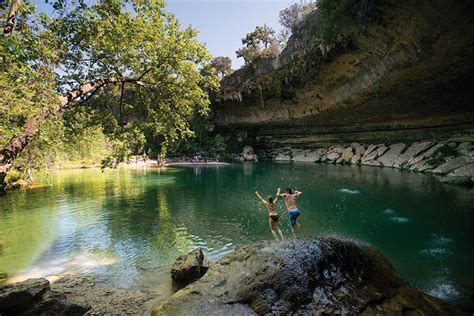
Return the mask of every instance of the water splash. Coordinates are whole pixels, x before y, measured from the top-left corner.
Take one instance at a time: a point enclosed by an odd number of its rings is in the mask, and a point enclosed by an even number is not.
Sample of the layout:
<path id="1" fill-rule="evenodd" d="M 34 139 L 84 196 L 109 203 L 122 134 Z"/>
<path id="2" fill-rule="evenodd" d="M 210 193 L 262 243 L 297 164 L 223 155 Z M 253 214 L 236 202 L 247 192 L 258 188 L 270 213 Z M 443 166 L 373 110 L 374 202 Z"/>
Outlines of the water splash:
<path id="1" fill-rule="evenodd" d="M 397 223 L 405 223 L 409 222 L 409 219 L 405 217 L 391 217 L 391 220 Z"/>
<path id="2" fill-rule="evenodd" d="M 390 214 L 388 215 L 392 214 L 395 214 L 395 211 L 392 209 L 386 209 L 382 212 L 385 214 Z"/>
<path id="3" fill-rule="evenodd" d="M 438 298 L 445 299 L 451 299 L 456 298 L 460 296 L 460 293 L 455 287 L 452 283 L 441 283 L 428 290 L 428 293 L 433 296 Z"/>
<path id="4" fill-rule="evenodd" d="M 360 191 L 358 190 L 353 190 L 344 188 L 339 190 L 341 193 L 356 194 L 360 194 Z"/>
<path id="5" fill-rule="evenodd" d="M 442 246 L 447 245 L 453 241 L 451 238 L 446 237 L 442 235 L 436 234 L 432 234 L 432 242 L 437 245 Z"/>
<path id="6" fill-rule="evenodd" d="M 435 257 L 445 257 L 453 254 L 453 252 L 451 250 L 443 248 L 433 248 L 431 249 L 425 249 L 421 251 L 420 250 L 420 254 Z"/>

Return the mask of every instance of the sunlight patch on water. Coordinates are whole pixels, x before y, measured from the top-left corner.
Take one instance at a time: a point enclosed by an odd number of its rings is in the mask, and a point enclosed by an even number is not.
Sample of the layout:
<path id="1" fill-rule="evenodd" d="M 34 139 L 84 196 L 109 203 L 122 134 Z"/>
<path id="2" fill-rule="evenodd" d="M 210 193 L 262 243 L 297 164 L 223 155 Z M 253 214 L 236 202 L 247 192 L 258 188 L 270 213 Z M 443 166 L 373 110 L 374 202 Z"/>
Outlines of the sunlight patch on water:
<path id="1" fill-rule="evenodd" d="M 405 223 L 409 222 L 409 219 L 405 217 L 391 217 L 391 220 L 394 222 L 398 223 L 402 224 L 400 223 Z"/>
<path id="2" fill-rule="evenodd" d="M 95 269 L 116 264 L 119 261 L 114 257 L 103 253 L 93 254 L 84 252 L 86 253 L 79 253 L 71 257 L 53 258 L 49 260 L 43 261 L 39 265 L 35 265 L 16 274 L 7 281 L 10 283 L 20 282 L 31 278 L 37 278 L 48 277 L 67 274 L 80 274 L 93 272 Z"/>
<path id="3" fill-rule="evenodd" d="M 390 214 L 388 215 L 393 214 L 396 212 L 392 209 L 388 208 L 389 209 L 386 209 L 382 212 L 385 214 Z"/>
<path id="4" fill-rule="evenodd" d="M 360 194 L 360 191 L 358 190 L 353 190 L 345 188 L 341 189 L 338 191 L 342 193 L 355 194 Z"/>

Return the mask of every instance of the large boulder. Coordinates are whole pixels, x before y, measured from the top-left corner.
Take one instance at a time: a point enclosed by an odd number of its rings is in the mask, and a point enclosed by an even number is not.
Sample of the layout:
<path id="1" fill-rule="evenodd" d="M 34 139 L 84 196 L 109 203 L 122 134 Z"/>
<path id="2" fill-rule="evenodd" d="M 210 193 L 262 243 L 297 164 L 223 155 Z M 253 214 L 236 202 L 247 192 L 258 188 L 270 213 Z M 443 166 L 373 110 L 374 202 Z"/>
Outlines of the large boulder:
<path id="1" fill-rule="evenodd" d="M 316 162 L 320 160 L 320 155 L 315 152 L 307 151 L 305 151 L 294 154 L 292 160 L 298 162 Z"/>
<path id="2" fill-rule="evenodd" d="M 245 146 L 243 149 L 241 156 L 242 156 L 245 161 L 256 161 L 258 160 L 258 156 L 254 153 L 254 149 L 250 146 Z"/>
<path id="3" fill-rule="evenodd" d="M 450 173 L 446 176 L 440 179 L 440 181 L 444 183 L 455 184 L 469 184 L 474 181 L 471 179 L 474 179 L 474 163 L 470 163 L 468 164 L 456 169 Z"/>
<path id="4" fill-rule="evenodd" d="M 364 153 L 362 157 L 362 161 L 370 160 L 368 158 L 368 156 L 371 154 L 375 151 L 376 151 L 377 148 L 378 147 L 372 144 L 370 145 L 369 145 L 367 149 Z M 374 158 L 376 155 L 375 153 Z"/>
<path id="5" fill-rule="evenodd" d="M 378 161 L 380 161 L 383 167 L 384 166 L 393 167 L 396 161 L 405 149 L 407 147 L 406 145 L 402 143 L 397 143 L 399 144 L 394 144 L 390 146 L 389 150 L 384 153 L 383 155 L 379 155 Z"/>
<path id="6" fill-rule="evenodd" d="M 112 289 L 103 282 L 91 276 L 63 275 L 51 285 L 47 279 L 31 279 L 21 282 L 0 287 L 0 315 L 4 316 L 9 315 L 40 315 L 44 316 L 57 315 L 105 315 L 142 315 L 146 309 L 145 303 L 150 300 L 151 296 L 140 291 L 121 289 Z"/>
<path id="7" fill-rule="evenodd" d="M 204 255 L 201 248 L 197 248 L 186 255 L 179 256 L 176 260 L 171 269 L 171 275 L 174 280 L 184 285 L 186 285 L 195 281 L 202 277 L 206 272 L 208 268 L 204 263 Z"/>
<path id="8" fill-rule="evenodd" d="M 277 154 L 274 158 L 275 161 L 291 161 L 291 155 L 290 157 L 289 153 L 285 152 L 281 152 Z"/>
<path id="9" fill-rule="evenodd" d="M 356 154 L 352 156 L 351 160 L 351 164 L 356 164 L 360 163 L 361 158 L 361 154 Z"/>
<path id="10" fill-rule="evenodd" d="M 337 152 L 332 152 L 330 153 L 326 156 L 326 160 L 332 163 L 336 161 L 340 158 L 340 154 Z"/>
<path id="11" fill-rule="evenodd" d="M 458 157 L 447 161 L 443 164 L 440 165 L 431 171 L 432 173 L 437 174 L 447 174 L 456 169 L 461 167 L 467 163 L 468 159 L 464 157 Z"/>
<path id="12" fill-rule="evenodd" d="M 266 241 L 247 246 L 242 246 L 212 265 L 204 277 L 174 294 L 171 298 L 154 308 L 152 315 L 192 315 L 198 313 L 204 315 L 265 315 L 274 314 L 281 315 L 356 314 L 435 315 L 453 315 L 459 312 L 442 301 L 432 297 L 409 285 L 400 278 L 390 263 L 377 251 L 368 245 L 354 241 L 331 237 L 289 240 L 278 243 Z"/>
<path id="13" fill-rule="evenodd" d="M 89 308 L 72 303 L 67 300 L 66 296 L 62 293 L 51 290 L 49 281 L 45 279 L 29 279 L 22 282 L 6 285 L 0 288 L 0 315 L 82 315 L 87 312 Z"/>
<path id="14" fill-rule="evenodd" d="M 359 155 L 363 156 L 366 150 L 364 146 L 360 145 L 360 146 L 355 147 L 355 155 Z"/>
<path id="15" fill-rule="evenodd" d="M 49 281 L 45 279 L 30 279 L 19 283 L 3 285 L 0 289 L 0 315 L 14 314 L 17 313 L 22 312 L 36 304 L 49 289 Z"/>
<path id="16" fill-rule="evenodd" d="M 348 147 L 343 153 L 341 157 L 344 163 L 348 163 L 350 162 L 353 155 L 353 149 L 350 147 Z"/>
<path id="17" fill-rule="evenodd" d="M 405 152 L 396 159 L 393 165 L 393 167 L 399 168 L 403 168 L 409 161 L 411 159 L 415 158 L 423 152 L 430 148 L 432 145 L 433 147 L 433 142 L 416 142 L 418 143 L 413 143 Z"/>
<path id="18" fill-rule="evenodd" d="M 465 165 L 457 169 L 456 169 L 449 174 L 450 176 L 465 177 L 470 177 L 468 178 L 474 177 L 474 162 Z"/>

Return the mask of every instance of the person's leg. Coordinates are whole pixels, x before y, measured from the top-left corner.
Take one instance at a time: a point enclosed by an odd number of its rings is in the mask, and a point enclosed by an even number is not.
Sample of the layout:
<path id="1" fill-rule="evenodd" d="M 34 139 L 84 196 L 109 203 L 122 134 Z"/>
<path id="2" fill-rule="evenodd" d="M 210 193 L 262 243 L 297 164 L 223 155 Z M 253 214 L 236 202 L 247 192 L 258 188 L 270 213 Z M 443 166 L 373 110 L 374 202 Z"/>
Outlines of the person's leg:
<path id="1" fill-rule="evenodd" d="M 273 222 L 271 218 L 269 218 L 269 226 L 272 233 L 276 241 L 280 241 L 279 240 L 273 226 Z"/>
<path id="2" fill-rule="evenodd" d="M 290 213 L 290 224 L 291 232 L 294 237 L 296 237 L 295 229 L 296 221 L 296 217 L 294 213 Z"/>
<path id="3" fill-rule="evenodd" d="M 281 238 L 281 240 L 284 240 L 284 237 L 280 228 L 279 222 L 277 222 L 276 225 L 278 232 Z"/>
<path id="4" fill-rule="evenodd" d="M 299 229 L 301 230 L 302 228 L 302 226 L 299 220 L 296 220 L 296 223 Z"/>
<path id="5" fill-rule="evenodd" d="M 295 237 L 296 237 L 294 226 L 292 223 L 290 226 L 292 235 Z"/>

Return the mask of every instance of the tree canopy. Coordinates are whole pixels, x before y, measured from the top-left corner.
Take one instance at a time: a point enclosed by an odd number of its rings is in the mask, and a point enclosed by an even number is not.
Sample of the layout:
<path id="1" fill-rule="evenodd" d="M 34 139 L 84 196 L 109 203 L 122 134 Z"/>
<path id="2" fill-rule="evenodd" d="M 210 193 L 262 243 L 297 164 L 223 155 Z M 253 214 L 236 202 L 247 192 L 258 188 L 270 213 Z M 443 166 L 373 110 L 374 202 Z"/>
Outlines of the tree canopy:
<path id="1" fill-rule="evenodd" d="M 305 1 L 301 0 L 293 4 L 287 8 L 283 9 L 279 14 L 279 21 L 283 28 L 283 32 L 294 32 L 301 21 L 312 11 L 316 8 L 316 1 Z"/>
<path id="2" fill-rule="evenodd" d="M 270 27 L 265 24 L 262 26 L 257 26 L 253 32 L 247 33 L 245 37 L 241 39 L 244 46 L 236 51 L 237 58 L 243 57 L 246 63 L 246 64 L 250 63 L 254 61 L 260 57 L 276 57 L 279 53 L 279 47 L 278 42 L 275 36 L 275 31 Z"/>
<path id="3" fill-rule="evenodd" d="M 216 57 L 211 61 L 210 66 L 210 67 L 215 69 L 215 70 L 221 77 L 222 78 L 232 73 L 233 72 L 231 59 L 228 57 L 219 56 L 221 57 Z"/>
<path id="4" fill-rule="evenodd" d="M 130 152 L 131 144 L 141 140 L 146 133 L 152 135 L 160 144 L 160 151 L 163 156 L 168 147 L 179 139 L 193 136 L 189 121 L 194 115 L 205 115 L 209 110 L 209 92 L 218 89 L 218 79 L 214 71 L 201 72 L 202 67 L 208 67 L 212 57 L 205 46 L 197 40 L 197 31 L 191 27 L 183 28 L 174 15 L 167 12 L 163 0 L 108 0 L 90 4 L 82 0 L 65 1 L 59 0 L 51 3 L 55 13 L 52 17 L 37 11 L 28 1 L 19 5 L 12 24 L 4 25 L 4 29 L 10 27 L 9 36 L 0 36 L 0 141 L 5 145 L 0 152 L 0 180 L 29 143 L 60 114 L 71 112 L 70 118 L 82 107 L 89 116 L 94 116 L 95 126 L 101 126 L 111 139 L 112 154 L 119 159 L 124 159 Z M 2 16 L 9 17 L 12 7 L 19 4 L 16 0 L 0 7 Z"/>

